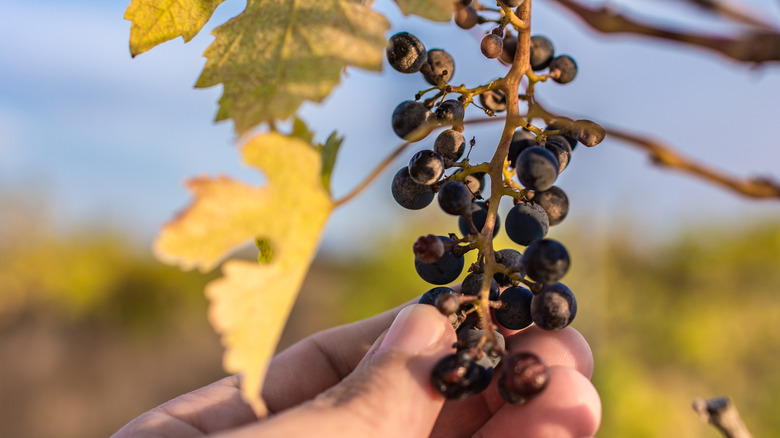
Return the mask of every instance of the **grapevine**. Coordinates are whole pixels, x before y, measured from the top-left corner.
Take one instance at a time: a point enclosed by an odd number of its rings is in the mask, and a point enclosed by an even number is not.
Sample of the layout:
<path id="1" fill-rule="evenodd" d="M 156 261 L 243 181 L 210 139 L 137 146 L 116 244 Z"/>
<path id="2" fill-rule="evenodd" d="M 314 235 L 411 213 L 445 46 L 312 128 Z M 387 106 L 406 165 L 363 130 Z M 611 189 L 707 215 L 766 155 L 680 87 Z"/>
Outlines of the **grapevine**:
<path id="1" fill-rule="evenodd" d="M 559 174 L 565 170 L 578 143 L 593 147 L 606 137 L 603 128 L 589 120 L 573 121 L 546 113 L 535 102 L 536 84 L 550 80 L 564 85 L 575 79 L 578 67 L 572 56 L 556 54 L 553 43 L 543 35 L 531 35 L 531 1 L 509 5 L 500 2 L 495 20 L 470 11 L 471 5 L 459 5 L 457 14 L 476 15 L 478 22 L 495 25 L 482 39 L 480 50 L 486 58 L 500 58 L 511 66 L 506 76 L 472 88 L 448 84 L 455 66 L 451 56 L 441 49 L 434 49 L 431 57 L 420 40 L 406 31 L 390 37 L 386 54 L 389 64 L 400 73 L 421 73 L 434 87 L 416 92 L 415 99 L 400 103 L 393 113 L 392 124 L 398 137 L 418 141 L 437 126 L 449 127 L 436 137 L 433 150 L 422 149 L 396 174 L 391 187 L 395 199 L 402 207 L 417 210 L 433 202 L 435 192 L 441 210 L 457 217 L 460 236 L 422 236 L 414 243 L 415 267 L 421 278 L 436 285 L 448 284 L 458 278 L 464 268 L 463 254 L 476 250 L 476 260 L 456 293 L 455 288 L 437 287 L 426 292 L 418 302 L 436 305 L 451 320 L 459 335 L 457 351 L 441 360 L 431 375 L 434 387 L 448 398 L 461 398 L 483 391 L 500 361 L 509 361 L 500 378 L 501 393 L 508 402 L 521 403 L 544 388 L 548 374 L 542 360 L 529 353 L 508 356 L 499 327 L 517 331 L 534 323 L 545 330 L 559 330 L 568 326 L 576 315 L 577 304 L 573 292 L 560 281 L 569 269 L 570 255 L 563 244 L 546 236 L 550 226 L 560 223 L 568 212 L 568 198 L 562 189 L 554 185 Z M 505 112 L 503 132 L 492 159 L 485 163 L 471 163 L 466 153 L 467 123 L 464 119 L 469 106 L 492 117 Z M 512 199 L 515 205 L 505 217 L 505 229 L 512 242 L 526 247 L 524 255 L 513 249 L 494 249 L 493 239 L 501 227 L 497 207 L 504 196 Z M 520 115 L 521 102 L 528 111 Z M 473 137 L 468 149 L 476 144 Z M 486 188 L 486 175 L 491 183 Z M 482 195 L 489 188 L 489 196 Z"/>
<path id="2" fill-rule="evenodd" d="M 252 237 L 260 251 L 257 265 L 231 260 L 223 264 L 224 277 L 210 284 L 206 293 L 212 301 L 211 320 L 225 341 L 227 371 L 245 373 L 243 393 L 260 417 L 266 413 L 258 395 L 266 365 L 316 247 L 318 237 L 331 211 L 353 199 L 387 169 L 404 150 L 437 132 L 431 148 L 420 149 L 393 175 L 390 192 L 401 208 L 420 210 L 435 202 L 445 213 L 457 217 L 457 233 L 420 236 L 412 246 L 415 270 L 422 279 L 436 286 L 421 295 L 419 303 L 437 306 L 459 332 L 455 352 L 436 364 L 429 383 L 443 395 L 456 400 L 484 390 L 500 363 L 499 392 L 509 403 L 523 403 L 544 389 L 550 374 L 542 359 L 530 353 L 507 353 L 501 330 L 521 330 L 533 324 L 545 330 L 560 330 L 572 323 L 578 310 L 575 294 L 562 282 L 573 260 L 564 244 L 547 236 L 549 228 L 563 222 L 569 213 L 569 197 L 555 181 L 571 164 L 576 146 L 594 147 L 608 137 L 646 150 L 656 164 L 680 170 L 752 197 L 780 198 L 780 185 L 768 178 L 738 179 L 683 156 L 661 142 L 583 119 L 571 118 L 547 110 L 537 98 L 537 89 L 571 83 L 579 74 L 575 56 L 556 52 L 555 41 L 532 32 L 532 0 L 499 0 L 493 5 L 471 0 L 432 2 L 398 1 L 401 11 L 438 21 L 453 20 L 461 29 L 479 29 L 483 34 L 473 53 L 509 66 L 504 76 L 477 84 L 451 84 L 456 64 L 446 48 L 429 48 L 411 32 L 400 32 L 386 39 L 387 21 L 367 5 L 346 0 L 285 4 L 268 0 L 250 0 L 244 13 L 218 28 L 197 87 L 224 86 L 217 120 L 232 119 L 238 135 L 262 125 L 267 129 L 242 147 L 243 160 L 269 174 L 269 186 L 260 190 L 226 179 L 199 178 L 189 182 L 197 201 L 162 231 L 154 249 L 161 258 L 186 268 L 213 269 L 238 245 Z M 346 66 L 379 71 L 384 61 L 400 74 L 421 74 L 428 88 L 413 91 L 394 108 L 388 122 L 403 143 L 351 192 L 335 200 L 331 195 L 329 180 L 342 139 L 334 131 L 322 145 L 295 114 L 302 101 L 322 101 L 339 81 Z M 699 46 L 741 61 L 758 63 L 780 60 L 780 35 L 762 20 L 733 7 L 710 2 L 690 2 L 751 29 L 728 40 L 651 27 L 605 9 L 588 8 L 570 0 L 554 0 L 598 31 L 634 33 Z M 133 0 L 125 16 L 132 21 L 131 52 L 135 55 L 176 36 L 192 39 L 220 2 L 206 2 L 188 12 L 194 19 L 165 28 L 163 0 Z M 474 124 L 504 122 L 490 161 L 479 163 L 470 160 L 471 149 L 493 147 L 468 134 Z M 246 295 L 265 305 L 270 296 L 255 290 L 258 284 L 270 290 L 283 289 L 273 306 L 246 305 Z M 261 346 L 241 342 L 257 331 L 260 320 L 271 333 Z M 494 247 L 494 238 L 502 229 L 522 249 Z M 285 211 L 292 219 L 285 222 L 267 217 L 270 209 Z M 514 204 L 507 214 L 499 218 L 498 208 L 504 197 Z M 245 308 L 272 307 L 273 312 L 247 315 Z M 475 251 L 476 263 L 465 267 L 464 254 Z M 278 129 L 277 121 L 293 120 L 288 132 Z M 460 286 L 451 285 L 466 269 L 467 273 Z M 183 15 L 177 8 L 169 5 L 171 17 Z M 279 21 L 292 23 L 280 31 Z"/>

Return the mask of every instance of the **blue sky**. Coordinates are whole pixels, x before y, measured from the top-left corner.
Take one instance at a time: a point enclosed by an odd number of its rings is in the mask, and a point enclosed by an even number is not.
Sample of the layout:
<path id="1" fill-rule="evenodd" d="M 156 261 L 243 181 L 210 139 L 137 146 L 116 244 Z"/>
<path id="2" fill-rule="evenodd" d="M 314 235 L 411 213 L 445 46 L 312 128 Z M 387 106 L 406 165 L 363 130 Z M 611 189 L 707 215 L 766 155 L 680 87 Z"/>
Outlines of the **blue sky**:
<path id="1" fill-rule="evenodd" d="M 0 22 L 0 195 L 25 193 L 44 194 L 52 205 L 52 221 L 66 227 L 85 222 L 115 223 L 143 242 L 150 242 L 159 226 L 190 200 L 182 182 L 191 175 L 224 173 L 257 184 L 263 177 L 239 164 L 231 123 L 212 123 L 221 89 L 192 89 L 205 61 L 201 54 L 212 40 L 209 30 L 243 10 L 243 1 L 231 0 L 221 5 L 209 25 L 189 44 L 174 40 L 132 59 L 127 48 L 129 23 L 122 18 L 128 2 L 71 1 L 67 2 L 6 0 Z M 550 36 L 559 53 L 568 53 L 577 60 L 580 72 L 571 85 L 543 84 L 537 88 L 539 99 L 558 112 L 656 136 L 712 165 L 743 175 L 780 175 L 780 152 L 774 132 L 780 113 L 780 69 L 776 64 L 755 69 L 712 54 L 667 43 L 651 43 L 637 37 L 617 38 L 593 34 L 576 19 L 545 1 L 535 2 L 533 32 Z M 592 149 L 579 148 L 558 183 L 572 198 L 571 219 L 560 226 L 571 230 L 582 222 L 607 230 L 623 221 L 632 220 L 640 238 L 661 239 L 678 228 L 727 223 L 743 224 L 780 218 L 780 203 L 751 201 L 691 178 L 653 167 L 640 152 L 609 140 Z M 381 74 L 352 70 L 324 105 L 304 105 L 302 116 L 322 139 L 336 128 L 347 137 L 334 178 L 335 193 L 343 194 L 399 143 L 388 123 L 394 107 L 427 86 L 420 75 L 403 75 L 388 68 Z M 373 188 L 332 217 L 324 243 L 330 248 L 354 245 L 405 220 L 437 218 L 430 232 L 454 231 L 454 222 L 434 212 L 408 212 L 395 205 L 389 193 L 389 179 L 419 149 L 433 147 L 431 137 L 408 151 Z M 506 68 L 479 55 L 480 32 L 400 16 L 391 2 L 383 0 L 376 5 L 393 23 L 390 34 L 403 30 L 416 34 L 428 48 L 444 48 L 454 55 L 456 66 L 453 82 L 473 86 L 504 74 Z M 479 143 L 471 157 L 487 159 L 500 131 L 500 124 L 466 130 Z M 648 2 L 610 2 L 631 4 L 650 16 L 658 13 Z M 777 6 L 763 14 L 779 22 Z M 699 17 L 689 23 L 701 26 L 711 22 Z"/>

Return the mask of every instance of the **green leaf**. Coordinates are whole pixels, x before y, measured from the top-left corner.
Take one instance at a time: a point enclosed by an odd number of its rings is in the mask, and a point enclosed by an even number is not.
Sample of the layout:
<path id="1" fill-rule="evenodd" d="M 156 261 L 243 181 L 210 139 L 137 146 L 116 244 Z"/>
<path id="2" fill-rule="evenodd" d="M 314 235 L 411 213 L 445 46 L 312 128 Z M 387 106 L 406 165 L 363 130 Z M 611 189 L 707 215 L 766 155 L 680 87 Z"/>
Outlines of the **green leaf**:
<path id="1" fill-rule="evenodd" d="M 348 65 L 370 70 L 381 70 L 386 42 L 384 35 L 389 26 L 385 18 L 357 0 L 248 0 L 246 10 L 240 15 L 214 30 L 215 40 L 205 53 L 208 60 L 195 87 L 209 87 L 223 83 L 223 93 L 215 120 L 233 119 L 236 132 L 240 134 L 263 122 L 288 119 L 305 100 L 321 102 L 338 83 L 343 69 Z"/>
<path id="2" fill-rule="evenodd" d="M 397 5 L 404 15 L 416 15 L 433 21 L 446 22 L 451 21 L 455 7 L 454 0 L 396 0 Z"/>
<path id="3" fill-rule="evenodd" d="M 335 130 L 327 139 L 324 145 L 319 145 L 318 149 L 321 151 L 322 159 L 322 169 L 321 174 L 323 187 L 330 193 L 331 192 L 330 181 L 333 169 L 335 165 L 337 155 L 340 147 L 343 142 L 344 138 L 338 136 Z"/>
<path id="4" fill-rule="evenodd" d="M 133 57 L 148 50 L 159 44 L 180 36 L 188 43 L 202 28 L 210 18 L 215 10 L 224 0 L 133 0 L 126 10 L 124 18 L 132 21 L 130 33 L 130 50 Z"/>

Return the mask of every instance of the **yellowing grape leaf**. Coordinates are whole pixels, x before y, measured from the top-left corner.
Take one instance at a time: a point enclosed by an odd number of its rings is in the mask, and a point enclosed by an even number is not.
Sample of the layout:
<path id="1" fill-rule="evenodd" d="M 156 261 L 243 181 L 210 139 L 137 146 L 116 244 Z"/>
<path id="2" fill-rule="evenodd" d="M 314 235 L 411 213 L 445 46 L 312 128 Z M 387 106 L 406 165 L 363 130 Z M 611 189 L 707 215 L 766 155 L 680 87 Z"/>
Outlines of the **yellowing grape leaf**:
<path id="1" fill-rule="evenodd" d="M 277 133 L 267 133 L 252 139 L 241 149 L 245 162 L 264 171 L 268 181 L 266 187 L 258 188 L 248 186 L 224 176 L 214 178 L 198 177 L 187 182 L 195 197 L 193 204 L 165 227 L 156 240 L 154 250 L 159 259 L 186 269 L 199 268 L 202 272 L 212 269 L 232 250 L 257 236 L 270 242 L 270 249 L 274 256 L 273 262 L 291 252 L 294 257 L 308 256 L 316 245 L 320 231 L 333 207 L 333 203 L 321 180 L 321 156 L 317 149 L 297 137 L 287 137 Z M 303 257 L 300 262 L 305 264 L 307 258 Z"/>
<path id="2" fill-rule="evenodd" d="M 210 18 L 215 10 L 224 0 L 133 0 L 126 10 L 124 18 L 131 21 L 130 40 L 130 50 L 133 57 L 148 50 L 161 43 L 181 36 L 185 42 L 190 41 L 202 28 Z"/>
<path id="3" fill-rule="evenodd" d="M 384 34 L 390 25 L 384 17 L 359 0 L 302 0 L 290 1 L 268 0 L 248 0 L 246 10 L 240 15 L 214 30 L 215 40 L 205 53 L 208 60 L 195 87 L 208 87 L 223 83 L 223 93 L 215 120 L 233 119 L 235 129 L 240 135 L 261 122 L 286 119 L 293 115 L 304 100 L 321 102 L 339 82 L 341 73 L 346 66 L 355 66 L 370 70 L 381 70 L 386 40 Z"/>
<path id="4" fill-rule="evenodd" d="M 451 20 L 455 7 L 454 0 L 396 0 L 397 5 L 404 15 L 408 15 L 413 14 L 433 21 L 446 22 Z"/>
<path id="5" fill-rule="evenodd" d="M 226 262 L 223 268 L 224 276 L 207 285 L 206 293 L 211 302 L 209 313 L 211 323 L 220 334 L 226 350 L 224 364 L 228 372 L 243 373 L 242 391 L 259 416 L 264 414 L 264 406 L 260 398 L 260 390 L 266 368 L 315 252 L 321 232 L 334 205 L 323 185 L 321 171 L 322 159 L 320 151 L 299 137 L 288 137 L 275 133 L 261 135 L 248 142 L 242 149 L 244 162 L 263 170 L 268 180 L 267 186 L 260 188 L 249 187 L 224 177 L 212 179 L 201 177 L 189 182 L 196 198 L 192 205 L 164 228 L 155 243 L 155 251 L 161 259 L 178 264 L 185 268 L 198 267 L 203 270 L 211 269 L 229 250 L 253 237 L 260 250 L 262 263 L 234 260 Z"/>
<path id="6" fill-rule="evenodd" d="M 226 348 L 223 361 L 224 369 L 231 373 L 243 373 L 241 387 L 244 398 L 260 418 L 268 412 L 260 396 L 267 365 L 274 352 L 283 328 L 296 298 L 300 283 L 309 266 L 306 260 L 296 261 L 298 266 L 290 267 L 288 263 L 272 263 L 265 265 L 239 260 L 229 260 L 223 266 L 224 277 L 213 281 L 207 285 L 206 294 L 210 301 L 209 318 L 212 325 L 222 336 L 222 343 Z"/>

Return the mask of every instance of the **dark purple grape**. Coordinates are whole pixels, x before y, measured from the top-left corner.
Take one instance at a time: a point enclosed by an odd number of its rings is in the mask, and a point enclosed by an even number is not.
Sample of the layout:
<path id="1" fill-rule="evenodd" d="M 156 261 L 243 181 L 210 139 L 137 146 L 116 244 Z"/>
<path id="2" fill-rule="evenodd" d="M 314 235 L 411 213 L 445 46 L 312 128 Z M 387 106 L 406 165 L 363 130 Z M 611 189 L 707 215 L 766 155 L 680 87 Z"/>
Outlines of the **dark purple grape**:
<path id="1" fill-rule="evenodd" d="M 499 60 L 503 63 L 509 65 L 513 63 L 517 47 L 517 38 L 511 34 L 507 33 L 504 38 L 503 43 L 503 47 L 501 55 L 499 56 Z"/>
<path id="2" fill-rule="evenodd" d="M 482 39 L 481 44 L 481 50 L 484 56 L 490 59 L 496 58 L 502 53 L 503 49 L 503 38 L 493 33 L 489 33 Z"/>
<path id="3" fill-rule="evenodd" d="M 391 188 L 393 197 L 398 204 L 405 208 L 413 210 L 418 210 L 423 208 L 430 204 L 435 196 L 435 194 L 429 186 L 422 185 L 416 182 L 409 176 L 408 167 L 404 167 L 397 172 L 392 181 Z"/>
<path id="4" fill-rule="evenodd" d="M 443 211 L 449 214 L 458 216 L 470 213 L 473 196 L 466 186 L 462 182 L 454 180 L 447 180 L 440 188 L 438 194 L 438 201 L 440 206 Z"/>
<path id="5" fill-rule="evenodd" d="M 520 404 L 524 403 L 542 391 L 546 386 L 550 377 L 550 373 L 549 369 L 539 356 L 531 353 L 522 352 L 508 355 L 504 360 L 502 371 L 498 381 L 498 388 L 499 392 L 504 399 L 510 403 L 516 404 Z"/>
<path id="6" fill-rule="evenodd" d="M 544 147 L 553 154 L 559 164 L 558 173 L 559 174 L 568 166 L 571 156 L 571 147 L 569 142 L 564 136 L 556 135 L 547 138 Z"/>
<path id="7" fill-rule="evenodd" d="M 586 146 L 591 147 L 597 145 L 604 139 L 606 134 L 604 129 L 596 123 L 589 120 L 578 120 L 573 122 L 571 128 L 571 135 Z"/>
<path id="8" fill-rule="evenodd" d="M 481 232 L 486 222 L 488 210 L 488 207 L 484 201 L 478 201 L 474 203 L 471 216 L 474 224 L 478 231 Z M 471 234 L 469 225 L 464 216 L 461 216 L 458 221 L 459 229 L 463 236 Z M 500 218 L 496 216 L 496 220 L 493 232 L 494 237 L 500 229 Z"/>
<path id="9" fill-rule="evenodd" d="M 517 129 L 513 135 L 509 148 L 507 159 L 511 167 L 514 167 L 517 158 L 521 152 L 530 147 L 539 145 L 536 140 L 536 135 L 529 131 L 524 129 Z"/>
<path id="10" fill-rule="evenodd" d="M 549 69 L 549 73 L 553 80 L 561 84 L 565 84 L 571 82 L 576 77 L 577 71 L 577 65 L 573 58 L 567 55 L 562 55 L 555 58 L 550 62 Z"/>
<path id="11" fill-rule="evenodd" d="M 465 261 L 463 256 L 456 257 L 451 250 L 445 252 L 443 256 L 438 260 L 432 263 L 424 263 L 415 258 L 415 269 L 418 275 L 425 281 L 432 284 L 441 285 L 450 283 L 457 279 L 463 270 Z M 445 236 L 439 236 L 440 239 L 448 243 L 453 241 Z"/>
<path id="12" fill-rule="evenodd" d="M 495 259 L 497 263 L 499 263 L 512 273 L 520 273 L 521 277 L 525 276 L 522 265 L 522 255 L 519 251 L 512 249 L 503 249 L 495 252 Z M 507 275 L 499 272 L 499 273 L 494 274 L 494 279 L 498 282 L 499 286 L 505 287 L 511 285 L 511 278 Z"/>
<path id="13" fill-rule="evenodd" d="M 452 289 L 448 287 L 439 286 L 431 289 L 425 292 L 419 299 L 417 303 L 422 304 L 435 305 L 437 298 L 443 294 L 449 293 L 453 293 L 457 294 L 457 292 Z"/>
<path id="14" fill-rule="evenodd" d="M 569 201 L 567 196 L 564 191 L 556 186 L 554 186 L 547 190 L 535 193 L 532 201 L 542 207 L 548 216 L 549 224 L 551 226 L 557 225 L 563 221 L 569 212 Z"/>
<path id="15" fill-rule="evenodd" d="M 495 315 L 496 321 L 504 327 L 511 330 L 519 330 L 528 327 L 533 321 L 531 314 L 531 302 L 534 294 L 528 289 L 521 286 L 507 288 L 503 291 L 500 297 L 503 305 L 501 308 L 495 310 Z"/>
<path id="16" fill-rule="evenodd" d="M 448 129 L 441 132 L 437 137 L 434 143 L 434 151 L 435 151 L 445 158 L 456 162 L 464 153 L 466 144 L 465 139 L 462 133 L 453 129 Z"/>
<path id="17" fill-rule="evenodd" d="M 459 352 L 444 357 L 434 366 L 431 376 L 431 382 L 435 390 L 446 398 L 452 400 L 462 399 L 481 392 L 488 386 L 492 377 L 492 371 L 486 369 L 478 365 L 474 359 L 463 352 Z"/>
<path id="18" fill-rule="evenodd" d="M 479 99 L 481 106 L 495 113 L 500 113 L 506 111 L 507 107 L 506 97 L 503 91 L 499 90 L 489 90 L 479 95 Z"/>
<path id="19" fill-rule="evenodd" d="M 446 83 L 450 81 L 454 73 L 454 61 L 450 54 L 441 49 L 432 49 L 427 52 L 427 63 L 430 67 L 431 70 L 423 69 L 423 75 L 427 82 L 432 85 L 437 85 L 439 79 Z"/>
<path id="20" fill-rule="evenodd" d="M 407 32 L 401 32 L 392 36 L 388 42 L 386 53 L 389 64 L 397 71 L 404 73 L 416 73 L 427 62 L 427 53 L 423 44 L 413 35 Z"/>
<path id="21" fill-rule="evenodd" d="M 547 38 L 541 35 L 531 36 L 530 55 L 530 62 L 532 70 L 537 71 L 543 70 L 549 66 L 554 56 L 554 47 L 551 41 Z"/>
<path id="22" fill-rule="evenodd" d="M 514 242 L 520 245 L 526 246 L 537 240 L 544 238 L 548 232 L 549 226 L 547 215 L 541 207 L 535 204 L 516 204 L 507 214 L 505 222 L 505 227 L 508 237 Z"/>
<path id="23" fill-rule="evenodd" d="M 442 124 L 455 124 L 457 125 L 462 123 L 465 116 L 465 110 L 463 106 L 463 103 L 455 99 L 449 99 L 442 102 L 436 110 L 435 115 L 437 121 Z"/>
<path id="24" fill-rule="evenodd" d="M 534 323 L 542 329 L 550 331 L 562 329 L 569 325 L 575 318 L 577 310 L 577 303 L 573 294 L 569 288 L 562 283 L 552 283 L 554 284 L 545 285 L 540 292 L 533 297 L 531 304 L 531 312 Z"/>
<path id="25" fill-rule="evenodd" d="M 551 152 L 544 148 L 536 146 L 532 146 L 521 152 L 516 161 L 515 166 L 518 179 L 523 186 L 534 191 L 543 191 L 552 187 L 556 180 L 558 175 L 559 164 L 554 156 Z"/>
<path id="26" fill-rule="evenodd" d="M 414 131 L 428 122 L 430 115 L 430 111 L 426 108 L 424 104 L 418 101 L 404 101 L 395 108 L 392 117 L 392 126 L 395 133 L 402 139 L 407 139 Z"/>
<path id="27" fill-rule="evenodd" d="M 467 275 L 462 282 L 460 291 L 463 295 L 478 296 L 481 289 L 484 277 L 484 274 L 471 272 Z M 491 281 L 489 291 L 489 300 L 495 301 L 499 299 L 500 293 L 500 289 L 497 282 L 493 279 Z"/>
<path id="28" fill-rule="evenodd" d="M 463 29 L 471 29 L 479 23 L 479 17 L 477 11 L 471 6 L 465 6 L 467 7 L 457 9 L 454 15 L 454 20 L 457 26 Z"/>
<path id="29" fill-rule="evenodd" d="M 531 279 L 537 282 L 545 284 L 551 284 L 559 281 L 565 275 L 569 268 L 570 264 L 570 257 L 568 252 L 564 245 L 555 240 L 546 238 L 538 240 L 530 244 L 524 252 L 522 261 L 525 274 Z"/>
<path id="30" fill-rule="evenodd" d="M 411 178 L 416 182 L 423 185 L 431 185 L 438 181 L 444 173 L 445 168 L 443 157 L 437 153 L 431 150 L 423 150 L 416 153 L 410 160 L 408 167 L 408 171 Z"/>

